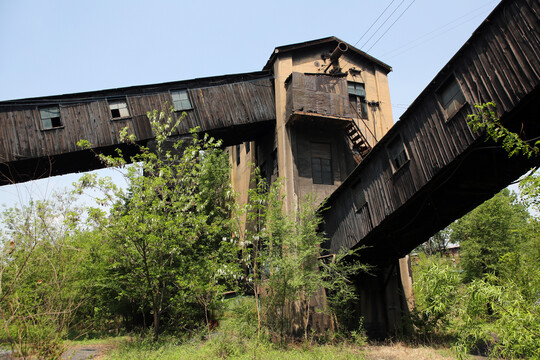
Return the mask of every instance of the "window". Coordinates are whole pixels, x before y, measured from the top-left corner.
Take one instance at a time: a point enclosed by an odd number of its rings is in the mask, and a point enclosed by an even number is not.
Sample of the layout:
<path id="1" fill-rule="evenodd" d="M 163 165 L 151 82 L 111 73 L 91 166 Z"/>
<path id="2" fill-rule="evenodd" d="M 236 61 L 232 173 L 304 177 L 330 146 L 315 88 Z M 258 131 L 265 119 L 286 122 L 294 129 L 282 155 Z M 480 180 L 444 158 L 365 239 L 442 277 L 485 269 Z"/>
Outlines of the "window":
<path id="1" fill-rule="evenodd" d="M 245 145 L 246 154 L 250 152 L 250 143 L 251 142 L 247 141 L 246 140 Z"/>
<path id="2" fill-rule="evenodd" d="M 357 182 L 357 183 L 353 185 L 352 190 L 352 194 L 353 202 L 356 208 L 356 211 L 359 212 L 367 203 L 366 197 L 360 181 Z"/>
<path id="3" fill-rule="evenodd" d="M 44 130 L 62 127 L 60 112 L 59 106 L 49 106 L 51 107 L 40 108 L 40 114 L 42 122 L 42 129 Z"/>
<path id="4" fill-rule="evenodd" d="M 172 99 L 173 99 L 174 109 L 177 111 L 188 110 L 192 109 L 192 106 L 189 99 L 187 90 L 178 90 L 176 91 L 171 91 Z"/>
<path id="5" fill-rule="evenodd" d="M 387 150 L 394 172 L 401 168 L 403 165 L 409 161 L 408 155 L 401 137 L 397 136 L 388 144 Z"/>
<path id="6" fill-rule="evenodd" d="M 451 78 L 438 89 L 436 93 L 443 108 L 445 112 L 446 117 L 449 118 L 453 116 L 462 106 L 466 102 L 463 94 L 458 83 L 455 78 Z"/>
<path id="7" fill-rule="evenodd" d="M 236 165 L 238 166 L 240 163 L 240 149 L 241 149 L 240 145 L 236 145 Z"/>
<path id="8" fill-rule="evenodd" d="M 348 82 L 348 86 L 349 100 L 351 104 L 361 118 L 367 118 L 367 106 L 365 90 L 365 85 L 362 83 L 352 82 Z"/>
<path id="9" fill-rule="evenodd" d="M 312 143 L 311 145 L 312 155 L 311 160 L 312 176 L 314 184 L 322 184 L 333 185 L 333 175 L 331 163 L 331 145 L 328 143 Z"/>
<path id="10" fill-rule="evenodd" d="M 128 117 L 130 116 L 127 106 L 127 102 L 125 98 L 124 99 L 120 99 L 108 100 L 109 107 L 111 112 L 112 119 L 116 119 Z"/>

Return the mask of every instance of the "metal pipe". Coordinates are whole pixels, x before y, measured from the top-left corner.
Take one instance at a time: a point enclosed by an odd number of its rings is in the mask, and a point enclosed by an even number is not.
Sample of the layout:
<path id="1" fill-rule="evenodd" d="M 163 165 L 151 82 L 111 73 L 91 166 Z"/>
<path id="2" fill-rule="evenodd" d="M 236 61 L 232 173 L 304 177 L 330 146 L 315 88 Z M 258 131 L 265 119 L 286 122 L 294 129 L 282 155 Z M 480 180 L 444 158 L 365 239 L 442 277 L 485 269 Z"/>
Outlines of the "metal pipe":
<path id="1" fill-rule="evenodd" d="M 348 50 L 348 46 L 346 43 L 342 42 L 340 42 L 330 55 L 330 59 L 332 63 L 336 62 L 341 56 L 342 54 Z"/>

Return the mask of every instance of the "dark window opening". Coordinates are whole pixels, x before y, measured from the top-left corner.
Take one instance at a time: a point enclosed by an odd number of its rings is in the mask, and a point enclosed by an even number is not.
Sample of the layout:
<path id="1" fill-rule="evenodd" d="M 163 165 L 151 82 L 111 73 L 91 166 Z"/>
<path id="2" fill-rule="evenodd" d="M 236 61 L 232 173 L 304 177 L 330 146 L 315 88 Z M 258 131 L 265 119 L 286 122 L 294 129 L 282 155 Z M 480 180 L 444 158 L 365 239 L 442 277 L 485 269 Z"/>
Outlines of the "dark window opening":
<path id="1" fill-rule="evenodd" d="M 314 184 L 322 184 L 333 185 L 333 179 L 331 149 L 331 145 L 327 143 L 312 143 L 311 145 L 312 155 L 311 159 L 312 177 Z"/>
<path id="2" fill-rule="evenodd" d="M 119 99 L 117 100 L 108 100 L 108 102 L 111 113 L 112 118 L 115 119 L 129 117 L 130 115 L 127 107 L 127 103 L 126 99 Z"/>
<path id="3" fill-rule="evenodd" d="M 367 205 L 367 202 L 364 191 L 361 185 L 361 181 L 358 181 L 352 188 L 352 194 L 353 202 L 355 206 L 357 212 L 361 210 L 363 207 Z"/>
<path id="4" fill-rule="evenodd" d="M 348 82 L 348 86 L 349 100 L 351 105 L 361 118 L 367 118 L 368 116 L 366 96 L 365 89 L 365 85 L 362 83 Z"/>
<path id="5" fill-rule="evenodd" d="M 39 109 L 42 123 L 42 129 L 44 130 L 62 127 L 62 125 L 59 106 L 53 106 Z"/>
<path id="6" fill-rule="evenodd" d="M 394 172 L 396 171 L 409 161 L 408 155 L 401 137 L 397 136 L 396 138 L 391 141 L 387 148 L 388 154 L 390 158 Z"/>
<path id="7" fill-rule="evenodd" d="M 246 142 L 245 143 L 245 147 L 246 153 L 249 153 L 250 151 L 250 142 L 248 141 Z"/>
<path id="8" fill-rule="evenodd" d="M 453 116 L 466 102 L 465 98 L 458 83 L 455 78 L 451 78 L 442 86 L 436 92 L 440 102 L 445 112 L 446 117 L 449 118 Z"/>
<path id="9" fill-rule="evenodd" d="M 279 171 L 278 162 L 277 149 L 274 149 L 272 153 L 272 176 L 276 176 L 279 177 Z"/>
<path id="10" fill-rule="evenodd" d="M 240 145 L 236 145 L 236 165 L 238 166 L 240 163 Z"/>

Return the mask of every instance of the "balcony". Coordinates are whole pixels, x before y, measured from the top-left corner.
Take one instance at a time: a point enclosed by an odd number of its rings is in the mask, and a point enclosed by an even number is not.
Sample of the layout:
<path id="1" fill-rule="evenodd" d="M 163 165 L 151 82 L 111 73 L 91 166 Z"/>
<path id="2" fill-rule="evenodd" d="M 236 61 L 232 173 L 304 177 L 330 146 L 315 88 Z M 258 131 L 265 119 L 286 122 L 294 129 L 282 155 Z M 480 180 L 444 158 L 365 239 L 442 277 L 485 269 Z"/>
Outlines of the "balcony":
<path id="1" fill-rule="evenodd" d="M 286 81 L 286 92 L 287 125 L 292 124 L 297 120 L 302 118 L 335 120 L 340 121 L 346 121 L 351 120 L 353 116 L 349 101 L 347 82 L 345 76 L 334 76 L 326 74 L 306 74 L 295 72 Z"/>

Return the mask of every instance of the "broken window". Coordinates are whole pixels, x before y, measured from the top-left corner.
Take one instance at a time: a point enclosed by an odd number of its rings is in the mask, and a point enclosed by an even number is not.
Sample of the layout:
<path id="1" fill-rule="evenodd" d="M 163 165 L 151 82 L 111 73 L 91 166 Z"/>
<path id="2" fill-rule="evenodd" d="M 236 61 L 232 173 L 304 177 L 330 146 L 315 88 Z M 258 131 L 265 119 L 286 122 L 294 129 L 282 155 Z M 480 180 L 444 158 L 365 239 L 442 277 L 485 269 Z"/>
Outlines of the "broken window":
<path id="1" fill-rule="evenodd" d="M 410 160 L 409 159 L 406 149 L 402 140 L 400 136 L 396 136 L 389 144 L 387 147 L 387 151 L 394 171 L 395 172 L 399 169 L 406 163 Z"/>
<path id="2" fill-rule="evenodd" d="M 127 102 L 125 98 L 124 99 L 120 99 L 108 100 L 109 107 L 111 112 L 111 115 L 112 119 L 124 118 L 130 116 L 127 106 Z"/>
<path id="3" fill-rule="evenodd" d="M 40 114 L 42 122 L 42 129 L 44 130 L 62 127 L 62 125 L 59 106 L 50 106 L 48 107 L 40 108 Z"/>
<path id="4" fill-rule="evenodd" d="M 451 118 L 462 106 L 466 102 L 464 96 L 456 79 L 452 77 L 452 78 L 447 81 L 436 91 L 439 101 L 445 112 L 447 119 Z"/>
<path id="5" fill-rule="evenodd" d="M 367 106 L 365 90 L 365 85 L 362 83 L 352 82 L 348 82 L 348 86 L 349 100 L 351 105 L 355 110 L 361 118 L 367 118 Z"/>
<path id="6" fill-rule="evenodd" d="M 173 100 L 174 108 L 177 111 L 189 110 L 192 109 L 192 106 L 189 99 L 187 90 L 177 90 L 175 91 L 171 91 L 171 95 Z"/>
<path id="7" fill-rule="evenodd" d="M 359 212 L 363 207 L 367 205 L 367 202 L 363 188 L 361 185 L 361 181 L 358 181 L 353 185 L 352 190 L 352 194 L 353 202 L 355 206 L 357 212 Z"/>
<path id="8" fill-rule="evenodd" d="M 314 184 L 324 184 L 333 185 L 333 175 L 331 163 L 332 162 L 331 153 L 331 145 L 328 143 L 312 143 L 311 145 L 312 155 L 311 160 L 312 176 Z"/>

